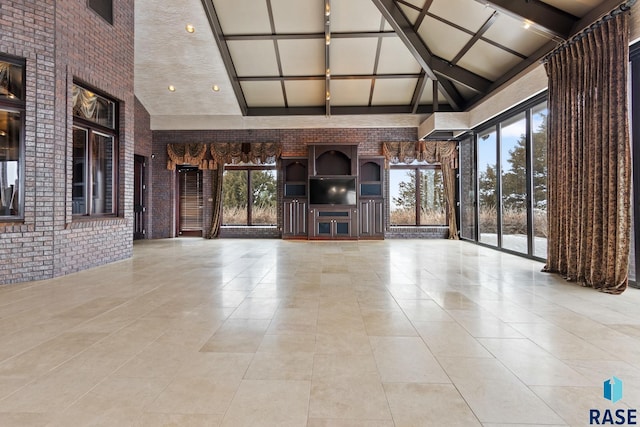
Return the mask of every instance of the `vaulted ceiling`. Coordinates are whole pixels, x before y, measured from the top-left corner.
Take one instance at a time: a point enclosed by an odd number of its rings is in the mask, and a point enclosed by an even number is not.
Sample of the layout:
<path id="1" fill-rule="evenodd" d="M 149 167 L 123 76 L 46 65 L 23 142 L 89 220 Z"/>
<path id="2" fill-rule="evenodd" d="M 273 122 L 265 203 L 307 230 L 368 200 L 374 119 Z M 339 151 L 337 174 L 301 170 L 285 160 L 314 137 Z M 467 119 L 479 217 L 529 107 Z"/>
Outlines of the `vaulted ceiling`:
<path id="1" fill-rule="evenodd" d="M 437 111 L 464 111 L 539 59 L 564 40 L 621 2 L 608 0 L 239 0 L 177 0 L 170 2 L 136 0 L 136 94 L 152 115 L 166 115 L 321 116 L 372 114 L 427 114 Z M 187 24 L 194 26 L 194 32 L 185 31 Z"/>

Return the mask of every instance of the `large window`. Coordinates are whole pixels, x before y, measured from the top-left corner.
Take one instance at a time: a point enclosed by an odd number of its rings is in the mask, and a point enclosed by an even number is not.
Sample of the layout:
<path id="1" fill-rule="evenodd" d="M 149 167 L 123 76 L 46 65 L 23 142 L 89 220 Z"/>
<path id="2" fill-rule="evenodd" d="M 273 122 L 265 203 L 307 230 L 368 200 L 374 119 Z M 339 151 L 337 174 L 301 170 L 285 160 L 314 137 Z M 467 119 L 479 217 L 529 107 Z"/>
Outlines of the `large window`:
<path id="1" fill-rule="evenodd" d="M 237 226 L 256 225 L 277 225 L 277 174 L 274 167 L 244 167 L 226 166 L 223 176 L 223 225 Z"/>
<path id="2" fill-rule="evenodd" d="M 475 210 L 476 202 L 476 181 L 475 158 L 475 147 L 473 138 L 468 138 L 460 142 L 459 147 L 460 201 L 460 231 L 463 238 L 474 240 L 476 239 L 476 214 Z"/>
<path id="3" fill-rule="evenodd" d="M 478 172 L 478 205 L 479 209 L 478 218 L 478 240 L 483 243 L 489 244 L 495 246 L 498 244 L 497 237 L 498 221 L 497 210 L 497 175 L 496 171 L 497 159 L 496 146 L 497 148 L 497 133 L 494 127 L 480 133 L 477 142 L 477 154 L 478 158 L 477 162 Z"/>
<path id="4" fill-rule="evenodd" d="M 11 61 L 0 57 L 0 217 L 4 220 L 19 219 L 23 217 L 24 204 L 23 199 L 24 176 L 23 145 L 23 122 L 25 105 L 24 92 L 24 66 L 20 63 Z"/>
<path id="5" fill-rule="evenodd" d="M 73 134 L 72 211 L 74 215 L 111 215 L 117 213 L 117 150 L 116 103 L 87 89 L 74 84 L 73 89 L 73 107 L 74 121 Z"/>
<path id="6" fill-rule="evenodd" d="M 389 173 L 390 211 L 390 224 L 394 226 L 403 225 L 447 225 L 447 220 L 442 173 L 439 165 L 413 165 L 411 166 L 392 166 Z"/>
<path id="7" fill-rule="evenodd" d="M 474 145 L 469 141 L 462 141 L 460 157 L 462 163 L 460 176 L 461 226 L 462 236 L 492 246 L 540 258 L 546 258 L 547 212 L 547 138 L 546 134 L 547 118 L 547 104 L 541 97 L 500 117 L 476 131 L 475 147 L 464 147 Z M 477 238 L 469 228 L 472 224 L 474 205 L 477 206 Z M 471 181 L 477 175 L 477 199 L 474 200 L 474 189 Z M 474 160 L 476 165 L 476 174 L 473 169 Z"/>

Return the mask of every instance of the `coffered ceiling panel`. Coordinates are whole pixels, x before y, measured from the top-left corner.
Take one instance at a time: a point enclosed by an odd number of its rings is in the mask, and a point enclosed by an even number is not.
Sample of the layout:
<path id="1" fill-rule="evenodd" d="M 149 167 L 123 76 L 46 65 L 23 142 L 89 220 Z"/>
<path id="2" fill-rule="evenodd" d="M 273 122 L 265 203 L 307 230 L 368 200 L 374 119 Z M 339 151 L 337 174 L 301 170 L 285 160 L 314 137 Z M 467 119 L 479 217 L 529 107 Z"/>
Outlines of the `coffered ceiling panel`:
<path id="1" fill-rule="evenodd" d="M 445 20 L 462 27 L 475 33 L 487 21 L 494 11 L 491 7 L 483 5 L 475 0 L 434 0 L 429 10 L 429 12 Z"/>
<path id="2" fill-rule="evenodd" d="M 271 0 L 275 30 L 277 34 L 298 33 L 320 33 L 324 31 L 324 18 L 323 20 L 324 5 L 322 1 L 314 0 Z"/>
<path id="3" fill-rule="evenodd" d="M 237 75 L 242 77 L 257 76 L 279 76 L 278 65 L 273 42 L 268 40 L 257 40 L 255 41 L 230 41 L 228 44 Z"/>
<path id="4" fill-rule="evenodd" d="M 377 105 L 405 105 L 410 104 L 415 91 L 418 80 L 417 78 L 415 79 L 377 79 L 375 85 L 372 102 Z"/>
<path id="5" fill-rule="evenodd" d="M 325 44 L 323 39 L 301 39 L 297 40 L 282 40 L 278 41 L 279 50 L 282 66 L 283 74 L 291 76 L 303 76 L 324 75 L 325 71 L 325 57 L 324 59 Z"/>
<path id="6" fill-rule="evenodd" d="M 382 39 L 380 54 L 380 58 L 377 71 L 378 74 L 412 74 L 421 72 L 421 66 L 406 48 L 403 42 L 398 37 L 387 37 Z"/>
<path id="7" fill-rule="evenodd" d="M 371 90 L 371 80 L 368 79 L 331 80 L 331 105 L 338 106 L 368 106 Z"/>
<path id="8" fill-rule="evenodd" d="M 246 81 L 241 83 L 244 95 L 248 104 L 254 107 L 282 107 L 285 105 L 281 82 L 267 81 L 258 82 L 254 81 Z"/>
<path id="9" fill-rule="evenodd" d="M 510 69 L 520 62 L 521 58 L 494 46 L 484 41 L 480 40 L 460 59 L 459 65 L 469 70 L 490 80 L 496 80 Z"/>
<path id="10" fill-rule="evenodd" d="M 270 33 L 271 29 L 268 11 L 266 2 L 250 0 L 213 0 L 214 5 L 223 31 L 226 35 L 235 34 L 255 34 Z"/>
<path id="11" fill-rule="evenodd" d="M 285 82 L 285 87 L 287 95 L 287 99 L 289 107 L 317 107 L 325 105 L 325 84 L 324 80 L 294 80 Z"/>
<path id="12" fill-rule="evenodd" d="M 532 26 L 525 28 L 526 23 L 522 20 L 517 20 L 507 15 L 501 13 L 490 28 L 485 32 L 484 37 L 505 46 L 509 46 L 509 48 L 525 56 L 529 56 L 551 39 L 549 35 L 542 33 Z"/>
<path id="13" fill-rule="evenodd" d="M 331 43 L 330 60 L 331 75 L 369 75 L 373 74 L 378 42 L 378 38 L 346 38 L 342 39 L 334 38 Z"/>
<path id="14" fill-rule="evenodd" d="M 370 0 L 341 0 L 331 2 L 331 13 L 330 18 L 331 32 L 378 31 L 379 31 L 381 26 L 382 16 L 380 12 Z"/>
<path id="15" fill-rule="evenodd" d="M 420 27 L 418 33 L 422 39 L 432 52 L 433 54 L 449 61 L 453 59 L 467 43 L 471 40 L 472 36 L 464 32 L 443 23 L 433 18 L 426 17 Z M 448 37 L 442 37 L 442 33 L 446 33 Z"/>

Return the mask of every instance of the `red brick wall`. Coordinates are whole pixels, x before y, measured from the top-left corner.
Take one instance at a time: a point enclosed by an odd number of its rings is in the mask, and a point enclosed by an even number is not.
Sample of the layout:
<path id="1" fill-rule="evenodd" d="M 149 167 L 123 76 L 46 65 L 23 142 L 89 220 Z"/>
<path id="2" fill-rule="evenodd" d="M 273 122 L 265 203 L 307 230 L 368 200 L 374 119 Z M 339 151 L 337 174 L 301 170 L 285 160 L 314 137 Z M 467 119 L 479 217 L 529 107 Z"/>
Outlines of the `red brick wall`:
<path id="1" fill-rule="evenodd" d="M 154 204 L 152 213 L 154 238 L 175 237 L 174 203 L 175 197 L 175 172 L 166 170 L 167 157 L 166 144 L 171 143 L 191 143 L 240 142 L 244 143 L 259 142 L 283 142 L 283 156 L 307 156 L 309 145 L 319 143 L 350 144 L 358 144 L 358 155 L 380 155 L 383 141 L 406 141 L 417 140 L 417 128 L 395 128 L 355 129 L 342 128 L 340 129 L 294 129 L 272 130 L 221 130 L 199 131 L 153 131 L 153 151 L 156 155 L 154 160 L 153 193 Z M 205 192 L 210 186 L 210 172 L 203 172 Z M 205 201 L 208 193 L 204 192 Z"/>
<path id="2" fill-rule="evenodd" d="M 132 177 L 134 101 L 133 94 L 134 0 L 114 0 L 114 26 L 110 25 L 88 8 L 86 0 L 1 0 L 0 5 L 0 55 L 6 54 L 26 59 L 25 170 L 25 222 L 0 224 L 0 284 L 48 278 L 132 256 Z M 71 90 L 74 78 L 99 90 L 118 100 L 120 107 L 119 218 L 85 222 L 73 221 L 71 216 L 72 146 Z"/>
<path id="3" fill-rule="evenodd" d="M 57 136 L 51 131 L 56 123 L 54 115 L 55 83 L 53 76 L 55 30 L 53 17 L 55 8 L 53 0 L 1 0 L 0 5 L 0 54 L 26 59 L 26 92 L 25 133 L 24 137 L 25 169 L 22 173 L 25 178 L 24 221 L 0 224 L 0 284 L 39 279 L 50 276 L 53 268 L 53 250 L 54 246 L 53 219 L 51 215 L 54 173 L 47 165 L 53 163 Z"/>

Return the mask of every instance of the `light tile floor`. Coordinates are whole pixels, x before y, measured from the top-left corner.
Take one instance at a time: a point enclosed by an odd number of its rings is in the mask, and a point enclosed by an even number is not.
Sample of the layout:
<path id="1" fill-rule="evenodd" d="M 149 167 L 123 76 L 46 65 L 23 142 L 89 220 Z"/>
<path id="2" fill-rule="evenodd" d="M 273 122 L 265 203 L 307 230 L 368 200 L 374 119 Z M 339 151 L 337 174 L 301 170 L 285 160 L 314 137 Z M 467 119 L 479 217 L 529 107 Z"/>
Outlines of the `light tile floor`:
<path id="1" fill-rule="evenodd" d="M 620 296 L 606 295 L 540 272 L 543 264 L 462 242 L 439 240 L 394 240 L 367 242 L 308 242 L 304 241 L 171 239 L 135 243 L 133 259 L 52 280 L 0 287 L 0 426 L 339 426 L 545 426 L 588 425 L 589 408 L 640 408 L 640 290 L 630 289 Z M 614 375 L 624 380 L 624 399 L 613 405 L 602 397 L 602 382 Z"/>

